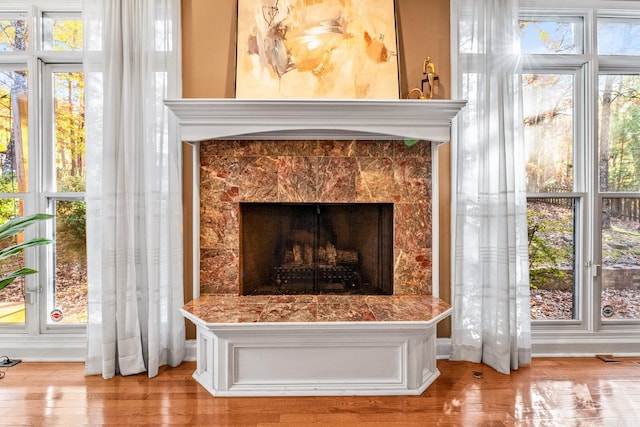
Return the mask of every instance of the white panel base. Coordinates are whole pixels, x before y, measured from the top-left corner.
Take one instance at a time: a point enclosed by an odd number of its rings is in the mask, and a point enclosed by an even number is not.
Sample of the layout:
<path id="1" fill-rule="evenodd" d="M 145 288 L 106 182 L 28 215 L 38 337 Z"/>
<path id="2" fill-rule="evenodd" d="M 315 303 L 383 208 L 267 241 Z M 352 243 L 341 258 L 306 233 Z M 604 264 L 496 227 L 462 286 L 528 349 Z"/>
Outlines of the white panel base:
<path id="1" fill-rule="evenodd" d="M 214 396 L 293 396 L 316 395 L 419 395 L 440 375 L 436 365 L 436 351 L 435 322 L 386 322 L 304 323 L 205 324 L 193 316 L 187 316 L 197 324 L 197 367 L 194 378 Z"/>

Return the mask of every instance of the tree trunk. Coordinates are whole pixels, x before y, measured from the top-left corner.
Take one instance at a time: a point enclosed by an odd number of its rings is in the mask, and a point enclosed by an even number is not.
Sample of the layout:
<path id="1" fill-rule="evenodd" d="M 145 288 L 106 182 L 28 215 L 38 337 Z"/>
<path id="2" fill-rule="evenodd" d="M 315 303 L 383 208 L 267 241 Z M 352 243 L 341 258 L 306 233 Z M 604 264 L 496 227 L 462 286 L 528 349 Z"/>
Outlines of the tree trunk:
<path id="1" fill-rule="evenodd" d="M 14 169 L 16 174 L 17 188 L 18 192 L 23 193 L 27 191 L 27 181 L 26 160 L 24 157 L 23 146 L 24 142 L 22 136 L 23 123 L 26 130 L 27 113 L 26 115 L 26 93 L 22 91 L 18 88 L 14 87 L 11 97 L 12 123 L 12 130 L 14 145 Z M 17 80 L 22 79 L 21 75 Z M 23 215 L 22 210 L 19 215 Z"/>
<path id="2" fill-rule="evenodd" d="M 599 141 L 600 145 L 599 166 L 599 184 L 601 193 L 609 190 L 609 173 L 610 131 L 611 111 L 612 93 L 613 77 L 607 76 L 605 82 L 600 111 L 600 136 Z M 603 210 L 602 225 L 603 229 L 609 229 L 611 226 L 611 209 L 610 204 L 607 200 L 603 206 Z"/>
<path id="3" fill-rule="evenodd" d="M 17 182 L 17 192 L 24 193 L 28 192 L 27 173 L 27 164 L 28 159 L 24 157 L 22 131 L 28 129 L 28 102 L 26 80 L 26 72 L 17 70 L 14 74 L 14 80 L 11 92 L 12 132 L 14 147 L 14 164 L 15 178 Z M 19 51 L 26 51 L 26 37 L 27 31 L 25 22 L 18 19 L 15 23 L 14 50 Z M 24 198 L 18 198 L 18 216 L 24 216 Z M 18 238 L 18 244 L 25 237 L 21 233 Z"/>

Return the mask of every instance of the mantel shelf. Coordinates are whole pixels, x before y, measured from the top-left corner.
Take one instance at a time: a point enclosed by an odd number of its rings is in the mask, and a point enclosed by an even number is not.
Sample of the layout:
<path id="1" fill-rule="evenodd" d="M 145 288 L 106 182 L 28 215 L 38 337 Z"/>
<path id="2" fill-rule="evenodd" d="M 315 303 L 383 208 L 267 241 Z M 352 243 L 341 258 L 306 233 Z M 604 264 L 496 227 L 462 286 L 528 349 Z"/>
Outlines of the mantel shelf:
<path id="1" fill-rule="evenodd" d="M 192 142 L 220 139 L 263 139 L 278 140 L 323 139 L 347 140 L 358 139 L 385 140 L 408 139 L 426 140 L 440 143 L 449 141 L 452 121 L 457 114 L 467 103 L 462 100 L 304 100 L 269 100 L 184 98 L 165 100 L 165 104 L 177 117 L 183 141 Z"/>

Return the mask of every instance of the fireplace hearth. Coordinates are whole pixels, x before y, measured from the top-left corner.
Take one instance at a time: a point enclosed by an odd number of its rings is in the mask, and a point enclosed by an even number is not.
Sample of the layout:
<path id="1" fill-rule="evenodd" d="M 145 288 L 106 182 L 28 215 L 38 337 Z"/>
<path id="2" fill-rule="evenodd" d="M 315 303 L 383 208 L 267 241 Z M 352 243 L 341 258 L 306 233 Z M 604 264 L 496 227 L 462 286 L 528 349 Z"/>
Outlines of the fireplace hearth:
<path id="1" fill-rule="evenodd" d="M 344 294 L 389 295 L 393 293 L 393 203 L 240 203 L 241 251 L 241 287 L 243 295 L 313 294 Z"/>

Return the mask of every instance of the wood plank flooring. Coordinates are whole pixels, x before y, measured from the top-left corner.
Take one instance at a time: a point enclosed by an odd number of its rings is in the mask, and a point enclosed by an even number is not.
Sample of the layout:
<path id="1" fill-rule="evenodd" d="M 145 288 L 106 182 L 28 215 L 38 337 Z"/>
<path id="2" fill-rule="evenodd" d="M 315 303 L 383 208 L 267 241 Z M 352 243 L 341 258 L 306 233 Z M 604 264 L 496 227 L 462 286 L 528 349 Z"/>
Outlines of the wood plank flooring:
<path id="1" fill-rule="evenodd" d="M 219 426 L 294 426 L 317 425 L 352 426 L 564 426 L 640 426 L 640 359 L 622 359 L 618 362 L 604 362 L 595 358 L 537 358 L 532 364 L 508 376 L 500 374 L 485 366 L 466 362 L 437 361 L 442 375 L 421 396 L 377 397 L 334 397 L 214 398 L 191 378 L 196 363 L 187 362 L 176 368 L 163 368 L 158 378 L 148 379 L 145 374 L 104 380 L 98 376 L 85 377 L 82 363 L 22 363 L 10 368 L 0 368 L 6 374 L 0 381 L 0 426 L 13 426 L 150 425 Z"/>

